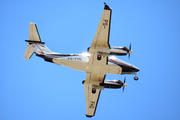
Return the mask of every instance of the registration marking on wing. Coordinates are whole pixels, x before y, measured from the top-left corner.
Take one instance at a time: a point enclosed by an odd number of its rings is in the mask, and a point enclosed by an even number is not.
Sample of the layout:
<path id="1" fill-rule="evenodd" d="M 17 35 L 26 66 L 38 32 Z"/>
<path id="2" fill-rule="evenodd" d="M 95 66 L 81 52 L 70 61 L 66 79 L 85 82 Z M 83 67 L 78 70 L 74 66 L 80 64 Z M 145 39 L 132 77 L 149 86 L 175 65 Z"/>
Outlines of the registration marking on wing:
<path id="1" fill-rule="evenodd" d="M 104 19 L 103 24 L 104 28 L 105 30 L 105 28 L 108 24 L 108 20 Z"/>
<path id="2" fill-rule="evenodd" d="M 89 108 L 93 109 L 95 104 L 95 102 L 94 101 L 90 101 L 90 105 Z"/>

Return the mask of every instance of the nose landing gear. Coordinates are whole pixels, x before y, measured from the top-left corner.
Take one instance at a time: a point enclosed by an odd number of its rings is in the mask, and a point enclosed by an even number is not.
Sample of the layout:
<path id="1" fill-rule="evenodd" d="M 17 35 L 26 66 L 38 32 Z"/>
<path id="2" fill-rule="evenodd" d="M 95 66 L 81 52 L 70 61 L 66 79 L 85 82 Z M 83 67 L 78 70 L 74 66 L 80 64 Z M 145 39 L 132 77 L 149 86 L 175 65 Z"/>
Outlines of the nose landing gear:
<path id="1" fill-rule="evenodd" d="M 140 79 L 136 76 L 136 72 L 135 75 L 134 80 L 138 81 L 136 80 Z"/>
<path id="2" fill-rule="evenodd" d="M 140 79 L 136 76 L 134 78 L 134 80 L 138 81 L 136 80 Z"/>

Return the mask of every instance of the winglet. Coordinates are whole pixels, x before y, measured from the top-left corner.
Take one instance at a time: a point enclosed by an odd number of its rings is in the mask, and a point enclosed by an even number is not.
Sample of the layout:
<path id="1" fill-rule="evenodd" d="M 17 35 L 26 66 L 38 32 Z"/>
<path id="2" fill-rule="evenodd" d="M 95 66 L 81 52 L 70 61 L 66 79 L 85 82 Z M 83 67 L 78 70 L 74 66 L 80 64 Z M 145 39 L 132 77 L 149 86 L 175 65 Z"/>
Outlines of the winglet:
<path id="1" fill-rule="evenodd" d="M 107 10 L 111 10 L 111 9 L 104 1 L 104 6 L 105 4 L 104 9 Z"/>

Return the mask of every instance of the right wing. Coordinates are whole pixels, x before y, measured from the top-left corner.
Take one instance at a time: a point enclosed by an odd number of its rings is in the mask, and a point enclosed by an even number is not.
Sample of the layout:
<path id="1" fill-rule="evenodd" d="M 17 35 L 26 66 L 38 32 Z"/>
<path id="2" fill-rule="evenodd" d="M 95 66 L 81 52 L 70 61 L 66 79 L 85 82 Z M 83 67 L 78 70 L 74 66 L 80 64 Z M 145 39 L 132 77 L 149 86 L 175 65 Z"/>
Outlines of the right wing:
<path id="1" fill-rule="evenodd" d="M 91 117 L 94 116 L 96 109 L 100 94 L 101 90 L 104 89 L 103 87 L 99 86 L 99 82 L 97 82 L 98 80 L 103 81 L 104 81 L 105 75 L 98 75 L 87 73 L 86 77 L 86 81 L 84 83 L 85 94 L 86 102 L 86 115 L 87 117 Z M 93 91 L 94 90 L 96 91 Z"/>
<path id="2" fill-rule="evenodd" d="M 92 92 L 92 86 L 91 85 L 88 85 L 84 86 L 85 90 L 86 104 L 86 115 L 87 117 L 91 117 L 94 116 L 96 109 L 97 105 L 101 90 L 100 89 L 96 89 L 96 93 L 94 95 Z"/>

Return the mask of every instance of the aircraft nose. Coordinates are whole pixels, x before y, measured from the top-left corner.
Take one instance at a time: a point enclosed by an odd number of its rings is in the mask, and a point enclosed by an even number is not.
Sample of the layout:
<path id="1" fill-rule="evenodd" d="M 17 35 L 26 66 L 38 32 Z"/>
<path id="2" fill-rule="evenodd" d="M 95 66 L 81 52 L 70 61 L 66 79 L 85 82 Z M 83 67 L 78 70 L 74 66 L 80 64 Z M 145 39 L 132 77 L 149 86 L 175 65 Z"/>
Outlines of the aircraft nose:
<path id="1" fill-rule="evenodd" d="M 134 66 L 134 70 L 137 72 L 140 71 L 139 68 L 138 68 Z"/>
<path id="2" fill-rule="evenodd" d="M 136 70 L 137 72 L 140 71 L 137 67 Z"/>

